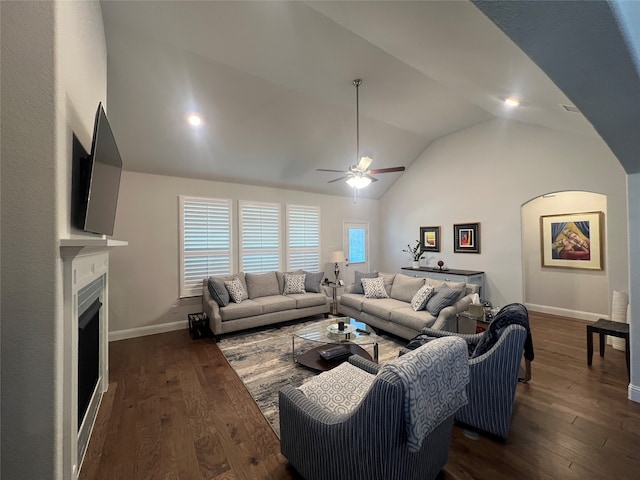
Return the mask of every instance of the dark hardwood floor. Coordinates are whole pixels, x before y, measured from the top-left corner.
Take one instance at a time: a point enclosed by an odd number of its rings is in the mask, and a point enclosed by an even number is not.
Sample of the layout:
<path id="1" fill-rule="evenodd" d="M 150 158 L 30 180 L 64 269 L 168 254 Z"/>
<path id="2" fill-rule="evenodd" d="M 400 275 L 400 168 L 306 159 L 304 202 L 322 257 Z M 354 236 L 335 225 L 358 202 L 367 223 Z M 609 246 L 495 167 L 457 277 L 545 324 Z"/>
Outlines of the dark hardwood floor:
<path id="1" fill-rule="evenodd" d="M 250 396 L 215 344 L 208 340 L 192 341 L 186 330 L 115 342 L 110 344 L 110 387 L 103 400 L 80 476 L 81 480 L 104 479 L 217 479 L 297 479 L 279 452 L 279 442 Z M 448 462 L 441 477 L 445 480 L 554 479 L 640 479 L 640 405 L 627 400 L 627 378 L 624 353 L 607 346 L 604 359 L 599 357 L 596 337 L 593 366 L 586 367 L 586 322 L 530 312 L 536 359 L 532 364 L 532 381 L 527 384 L 519 384 L 510 434 L 507 442 L 486 437 L 475 440 L 466 437 L 462 428 L 455 426 Z"/>

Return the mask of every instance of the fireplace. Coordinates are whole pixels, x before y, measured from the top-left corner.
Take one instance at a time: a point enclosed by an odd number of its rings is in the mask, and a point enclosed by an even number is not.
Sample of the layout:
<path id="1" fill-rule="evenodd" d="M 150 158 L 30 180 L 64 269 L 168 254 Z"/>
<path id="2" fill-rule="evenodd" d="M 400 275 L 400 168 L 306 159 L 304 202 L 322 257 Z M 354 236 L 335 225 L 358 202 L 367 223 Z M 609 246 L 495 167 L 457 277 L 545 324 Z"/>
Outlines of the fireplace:
<path id="1" fill-rule="evenodd" d="M 77 479 L 102 398 L 108 387 L 108 348 L 109 248 L 127 245 L 127 242 L 101 238 L 60 239 L 60 250 L 63 263 L 64 293 L 63 305 L 65 324 L 63 331 L 63 390 L 62 394 L 63 416 L 62 447 L 63 453 L 62 478 L 73 480 Z"/>
<path id="2" fill-rule="evenodd" d="M 78 431 L 80 429 L 91 400 L 98 384 L 99 374 L 99 364 L 100 344 L 99 340 L 100 324 L 100 309 L 102 305 L 101 301 L 97 297 L 89 307 L 79 315 L 78 328 Z M 102 277 L 98 280 L 102 284 Z"/>

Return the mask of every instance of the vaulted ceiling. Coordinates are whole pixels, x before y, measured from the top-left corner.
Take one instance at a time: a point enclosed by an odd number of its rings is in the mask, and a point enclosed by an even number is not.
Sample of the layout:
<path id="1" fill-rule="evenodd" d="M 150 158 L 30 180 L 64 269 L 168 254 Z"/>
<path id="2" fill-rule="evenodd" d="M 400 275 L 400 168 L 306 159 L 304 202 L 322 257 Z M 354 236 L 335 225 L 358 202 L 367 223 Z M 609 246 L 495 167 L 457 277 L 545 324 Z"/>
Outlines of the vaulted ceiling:
<path id="1" fill-rule="evenodd" d="M 562 106 L 574 104 L 534 62 L 474 4 L 465 1 L 243 2 L 120 2 L 102 1 L 108 57 L 108 87 L 107 110 L 127 170 L 168 175 L 260 185 L 346 196 L 353 192 L 344 182 L 326 183 L 338 175 L 315 171 L 316 167 L 343 170 L 356 162 L 356 119 L 354 78 L 364 79 L 360 91 L 360 153 L 374 157 L 372 168 L 409 166 L 434 140 L 499 116 L 583 136 L 599 135 L 582 114 L 568 111 Z M 404 173 L 378 174 L 379 181 L 362 191 L 363 197 L 378 198 Z M 185 119 L 190 112 L 199 112 L 205 121 L 200 128 L 190 127 Z M 525 105 L 509 110 L 501 100 L 515 94 Z M 496 22 L 501 12 L 488 12 Z"/>

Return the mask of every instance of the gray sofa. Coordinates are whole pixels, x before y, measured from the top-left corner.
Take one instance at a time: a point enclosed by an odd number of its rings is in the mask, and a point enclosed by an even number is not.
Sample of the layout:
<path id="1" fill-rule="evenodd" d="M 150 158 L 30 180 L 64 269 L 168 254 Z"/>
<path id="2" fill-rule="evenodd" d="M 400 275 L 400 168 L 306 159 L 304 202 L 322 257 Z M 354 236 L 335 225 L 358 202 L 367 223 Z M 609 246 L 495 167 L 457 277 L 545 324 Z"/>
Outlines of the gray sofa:
<path id="1" fill-rule="evenodd" d="M 330 306 L 330 300 L 320 283 L 323 273 L 306 273 L 305 284 L 306 292 L 283 295 L 284 285 L 284 272 L 271 272 L 260 274 L 241 273 L 221 277 L 211 277 L 203 280 L 203 310 L 210 320 L 210 328 L 216 337 L 226 333 L 313 316 L 321 313 L 328 317 Z M 248 297 L 239 303 L 231 301 L 224 302 L 224 280 L 231 280 L 235 277 L 239 279 Z"/>
<path id="2" fill-rule="evenodd" d="M 384 280 L 385 289 L 389 298 L 365 298 L 364 293 L 353 293 L 359 288 L 356 284 L 348 286 L 338 300 L 338 314 L 354 318 L 367 324 L 406 339 L 410 339 L 421 333 L 424 327 L 453 332 L 457 331 L 457 314 L 466 310 L 471 303 L 473 294 L 478 292 L 478 285 L 455 282 L 446 282 L 429 278 L 413 277 L 399 273 L 398 274 L 378 273 Z M 425 283 L 435 288 L 434 295 L 439 290 L 444 290 L 443 285 L 460 291 L 459 296 L 450 304 L 438 311 L 435 316 L 426 310 L 413 311 L 410 304 L 413 297 L 416 293 Z M 432 307 L 431 311 L 439 310 Z"/>

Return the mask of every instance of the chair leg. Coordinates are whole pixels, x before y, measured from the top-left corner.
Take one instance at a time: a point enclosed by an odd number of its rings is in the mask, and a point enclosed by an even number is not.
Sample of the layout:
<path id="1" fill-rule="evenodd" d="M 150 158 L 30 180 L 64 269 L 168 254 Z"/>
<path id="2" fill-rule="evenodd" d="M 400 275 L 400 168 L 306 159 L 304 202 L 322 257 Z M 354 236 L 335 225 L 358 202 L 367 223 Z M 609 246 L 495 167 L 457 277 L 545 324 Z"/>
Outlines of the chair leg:
<path id="1" fill-rule="evenodd" d="M 587 326 L 587 360 L 588 366 L 592 366 L 593 348 L 593 332 L 591 326 Z"/>
<path id="2" fill-rule="evenodd" d="M 599 338 L 600 342 L 600 352 L 599 352 L 601 357 L 604 357 L 605 351 L 606 336 L 604 333 L 600 332 Z"/>
<path id="3" fill-rule="evenodd" d="M 524 369 L 522 365 L 521 364 L 520 371 L 518 381 L 521 383 L 527 383 L 531 378 L 531 363 L 528 359 L 524 359 Z"/>
<path id="4" fill-rule="evenodd" d="M 625 346 L 626 362 L 628 377 L 630 380 L 630 340 L 628 334 L 625 338 Z"/>

